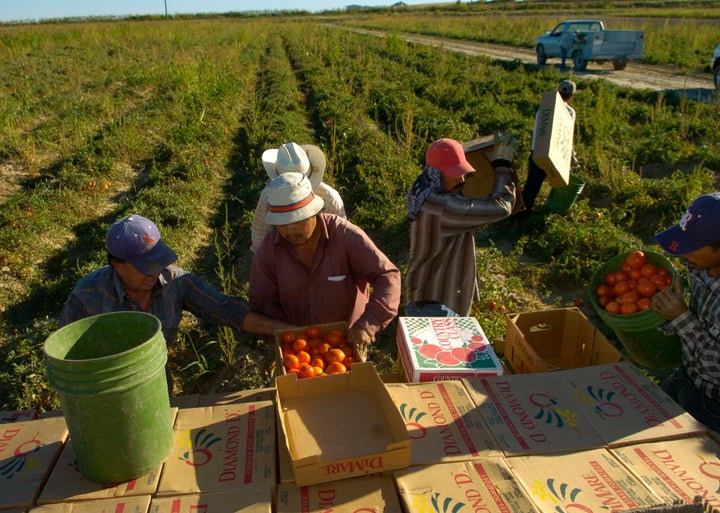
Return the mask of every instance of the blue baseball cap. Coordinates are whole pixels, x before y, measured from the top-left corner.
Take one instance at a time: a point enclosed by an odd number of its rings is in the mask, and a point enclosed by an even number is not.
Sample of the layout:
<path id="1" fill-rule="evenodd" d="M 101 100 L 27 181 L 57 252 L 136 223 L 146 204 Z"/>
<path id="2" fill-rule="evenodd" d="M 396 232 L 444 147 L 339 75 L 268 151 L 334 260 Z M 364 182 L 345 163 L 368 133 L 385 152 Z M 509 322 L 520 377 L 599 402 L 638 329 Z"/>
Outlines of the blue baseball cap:
<path id="1" fill-rule="evenodd" d="M 720 243 L 720 191 L 698 197 L 690 206 L 677 224 L 655 235 L 656 242 L 668 253 L 677 256 L 688 254 L 710 244 Z"/>
<path id="2" fill-rule="evenodd" d="M 152 221 L 139 215 L 131 214 L 114 222 L 109 229 L 105 238 L 107 252 L 115 258 L 127 261 L 138 271 L 147 275 L 151 275 L 159 273 L 169 265 L 177 260 L 177 254 L 162 241 L 158 228 Z"/>

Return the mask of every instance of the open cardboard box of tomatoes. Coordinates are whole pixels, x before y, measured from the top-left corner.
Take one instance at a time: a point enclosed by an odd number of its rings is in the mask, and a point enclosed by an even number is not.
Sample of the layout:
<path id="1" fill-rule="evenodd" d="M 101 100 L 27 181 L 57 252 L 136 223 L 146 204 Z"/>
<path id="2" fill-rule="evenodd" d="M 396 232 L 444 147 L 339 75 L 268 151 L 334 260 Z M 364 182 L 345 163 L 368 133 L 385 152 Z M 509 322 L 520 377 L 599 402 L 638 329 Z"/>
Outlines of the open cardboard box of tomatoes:
<path id="1" fill-rule="evenodd" d="M 346 374 L 332 374 L 319 379 L 299 379 L 296 372 L 276 377 L 276 400 L 277 416 L 282 436 L 281 442 L 290 454 L 296 485 L 303 486 L 400 469 L 410 465 L 410 440 L 404 420 L 371 362 L 357 362 Z"/>
<path id="2" fill-rule="evenodd" d="M 276 376 L 286 375 L 291 372 L 297 372 L 298 377 L 305 378 L 345 372 L 349 371 L 353 362 L 361 361 L 354 347 L 350 347 L 346 339 L 348 328 L 347 323 L 343 321 L 301 327 L 293 330 L 277 330 L 275 334 L 275 348 Z"/>

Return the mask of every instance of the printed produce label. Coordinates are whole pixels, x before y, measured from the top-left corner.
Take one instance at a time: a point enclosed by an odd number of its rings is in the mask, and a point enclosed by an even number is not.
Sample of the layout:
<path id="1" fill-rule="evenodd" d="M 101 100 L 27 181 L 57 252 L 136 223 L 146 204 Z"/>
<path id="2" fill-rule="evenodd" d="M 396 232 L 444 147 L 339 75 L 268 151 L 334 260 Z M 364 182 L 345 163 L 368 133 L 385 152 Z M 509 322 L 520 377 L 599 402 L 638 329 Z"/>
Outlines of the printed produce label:
<path id="1" fill-rule="evenodd" d="M 408 317 L 400 319 L 401 329 L 405 338 L 404 348 L 409 354 L 416 369 L 430 370 L 434 369 L 451 370 L 485 371 L 489 370 L 500 371 L 501 366 L 482 329 L 475 318 L 469 317 L 452 318 L 438 317 Z"/>

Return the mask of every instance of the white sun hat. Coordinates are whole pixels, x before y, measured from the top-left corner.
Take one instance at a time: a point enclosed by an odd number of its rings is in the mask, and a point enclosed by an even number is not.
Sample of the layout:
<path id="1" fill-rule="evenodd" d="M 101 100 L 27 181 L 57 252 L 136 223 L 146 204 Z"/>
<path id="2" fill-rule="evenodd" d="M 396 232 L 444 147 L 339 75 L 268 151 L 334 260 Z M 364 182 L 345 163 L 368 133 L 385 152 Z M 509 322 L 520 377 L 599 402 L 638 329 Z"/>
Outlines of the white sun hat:
<path id="1" fill-rule="evenodd" d="M 326 159 L 324 153 L 317 146 L 311 145 L 307 145 L 301 146 L 293 142 L 289 142 L 284 144 L 277 149 L 269 149 L 263 152 L 261 159 L 265 170 L 269 177 L 273 179 L 282 174 L 292 172 L 301 173 L 309 178 L 313 190 L 317 190 L 322 180 L 326 163 Z"/>
<path id="2" fill-rule="evenodd" d="M 324 205 L 323 199 L 314 193 L 309 180 L 304 174 L 296 173 L 284 173 L 271 180 L 266 189 L 267 195 L 267 213 L 265 217 L 265 223 L 272 225 L 285 225 L 305 220 L 319 213 Z"/>

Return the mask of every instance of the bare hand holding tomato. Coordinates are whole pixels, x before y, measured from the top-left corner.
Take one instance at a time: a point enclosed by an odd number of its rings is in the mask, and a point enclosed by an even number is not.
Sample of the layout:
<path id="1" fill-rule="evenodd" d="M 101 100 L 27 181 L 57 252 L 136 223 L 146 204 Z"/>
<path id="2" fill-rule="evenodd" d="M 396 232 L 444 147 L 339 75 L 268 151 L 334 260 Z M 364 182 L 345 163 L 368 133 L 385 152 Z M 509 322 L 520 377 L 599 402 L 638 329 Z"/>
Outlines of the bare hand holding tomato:
<path id="1" fill-rule="evenodd" d="M 652 298 L 651 308 L 662 317 L 667 320 L 673 320 L 686 311 L 687 307 L 684 300 L 679 280 L 675 280 L 675 286 L 666 288 L 656 293 Z"/>
<path id="2" fill-rule="evenodd" d="M 347 336 L 347 340 L 350 345 L 356 347 L 357 353 L 363 363 L 365 362 L 367 357 L 367 350 L 372 341 L 370 335 L 363 329 L 357 326 L 353 326 L 349 331 Z"/>

